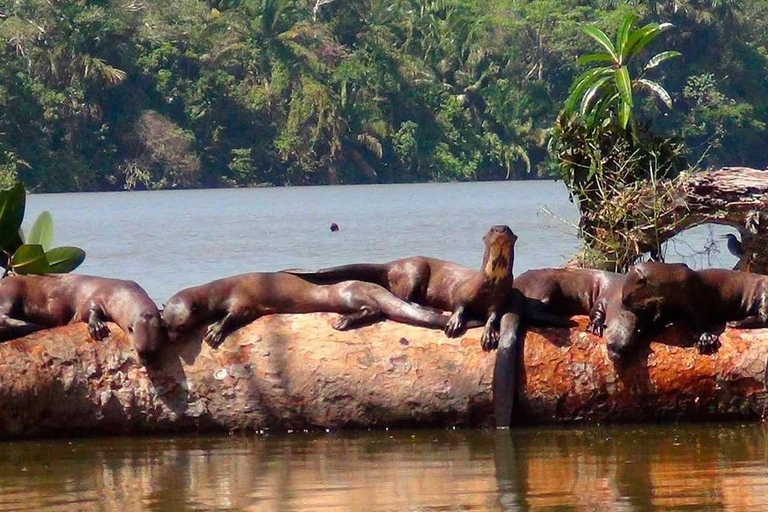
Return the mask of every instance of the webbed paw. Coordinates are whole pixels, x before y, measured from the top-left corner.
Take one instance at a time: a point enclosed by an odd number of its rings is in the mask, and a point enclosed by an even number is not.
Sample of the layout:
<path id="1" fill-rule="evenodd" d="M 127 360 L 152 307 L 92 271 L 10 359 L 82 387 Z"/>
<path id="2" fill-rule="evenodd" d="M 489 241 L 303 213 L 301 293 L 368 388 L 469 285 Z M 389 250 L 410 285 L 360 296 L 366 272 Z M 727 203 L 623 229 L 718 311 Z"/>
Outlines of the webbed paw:
<path id="1" fill-rule="evenodd" d="M 696 344 L 699 350 L 700 354 L 714 354 L 720 348 L 721 344 L 719 340 L 719 336 L 715 334 L 706 332 L 701 334 Z"/>
<path id="2" fill-rule="evenodd" d="M 220 323 L 215 323 L 209 326 L 203 339 L 204 342 L 208 344 L 211 348 L 215 349 L 219 347 L 224 340 L 224 334 Z"/>
<path id="3" fill-rule="evenodd" d="M 104 321 L 100 320 L 91 320 L 88 324 L 88 329 L 89 335 L 93 340 L 97 341 L 101 341 L 107 338 L 110 334 L 110 329 Z"/>
<path id="4" fill-rule="evenodd" d="M 602 338 L 604 333 L 605 328 L 605 324 L 602 319 L 597 319 L 593 320 L 590 320 L 586 328 L 586 332 L 590 333 Z"/>
<path id="5" fill-rule="evenodd" d="M 498 347 L 500 336 L 499 331 L 495 329 L 491 328 L 486 328 L 483 332 L 481 339 L 481 346 L 484 351 L 489 351 L 494 350 Z"/>
<path id="6" fill-rule="evenodd" d="M 351 323 L 352 319 L 347 315 L 342 315 L 332 325 L 333 329 L 341 331 L 347 330 L 351 328 Z"/>
<path id="7" fill-rule="evenodd" d="M 461 316 L 454 313 L 450 318 L 445 327 L 444 331 L 447 336 L 453 338 L 457 337 L 460 335 L 463 324 Z"/>

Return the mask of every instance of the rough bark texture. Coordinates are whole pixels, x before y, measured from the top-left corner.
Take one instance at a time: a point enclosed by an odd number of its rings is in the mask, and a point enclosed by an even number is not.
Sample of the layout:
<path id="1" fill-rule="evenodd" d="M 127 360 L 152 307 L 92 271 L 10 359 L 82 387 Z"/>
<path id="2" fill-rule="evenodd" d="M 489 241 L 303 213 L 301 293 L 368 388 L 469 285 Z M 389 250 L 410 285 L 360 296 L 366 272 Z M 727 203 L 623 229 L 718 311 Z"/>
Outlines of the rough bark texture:
<path id="1" fill-rule="evenodd" d="M 692 174 L 679 183 L 680 197 L 684 197 L 686 201 L 677 203 L 671 213 L 663 219 L 670 227 L 665 233 L 665 240 L 687 229 L 701 224 L 714 223 L 733 226 L 741 233 L 744 250 L 744 255 L 739 264 L 740 268 L 759 273 L 768 273 L 768 171 L 739 167 L 728 167 L 716 171 Z"/>
<path id="2" fill-rule="evenodd" d="M 611 225 L 606 226 L 596 234 L 597 240 L 591 244 L 607 257 L 606 268 L 612 270 L 616 267 L 623 270 L 636 258 L 655 249 L 665 242 L 683 231 L 702 224 L 719 224 L 732 226 L 740 232 L 744 251 L 738 266 L 742 270 L 768 274 L 768 172 L 744 167 L 727 167 L 719 170 L 682 175 L 674 180 L 661 182 L 655 186 L 623 191 L 602 211 L 593 213 L 599 220 L 612 219 L 616 214 L 616 205 L 633 209 L 631 227 Z M 620 231 L 623 239 L 620 248 L 625 251 L 620 254 L 612 254 L 613 243 L 601 239 L 605 236 L 614 236 L 616 231 Z M 582 251 L 569 262 L 570 266 L 593 266 L 592 260 L 587 252 Z M 634 222 L 641 218 L 644 222 Z"/>
<path id="3" fill-rule="evenodd" d="M 216 352 L 194 340 L 168 348 L 150 370 L 143 366 L 117 325 L 109 339 L 100 343 L 89 341 L 84 323 L 41 332 L 0 345 L 0 438 L 86 433 L 185 432 L 204 430 L 241 430 L 363 427 L 479 425 L 492 424 L 491 380 L 494 356 L 480 351 L 480 329 L 474 329 L 461 339 L 449 340 L 440 332 L 388 322 L 345 333 L 331 329 L 334 314 L 267 316 L 231 336 Z M 526 338 L 518 420 L 526 424 L 580 421 L 737 418 L 760 419 L 766 399 L 762 383 L 768 349 L 768 330 L 725 331 L 718 355 L 700 356 L 695 349 L 676 346 L 689 334 L 671 329 L 656 337 L 672 345 L 653 343 L 623 369 L 614 368 L 600 339 L 582 332 L 586 320 L 581 318 L 579 328 L 531 331 Z"/>

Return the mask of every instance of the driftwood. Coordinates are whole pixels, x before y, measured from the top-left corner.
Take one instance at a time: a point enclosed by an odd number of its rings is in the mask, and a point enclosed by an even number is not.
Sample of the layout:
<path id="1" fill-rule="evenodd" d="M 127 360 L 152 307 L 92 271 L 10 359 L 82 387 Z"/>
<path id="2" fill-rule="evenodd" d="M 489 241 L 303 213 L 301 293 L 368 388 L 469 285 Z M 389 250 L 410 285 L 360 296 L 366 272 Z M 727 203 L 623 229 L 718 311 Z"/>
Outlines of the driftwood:
<path id="1" fill-rule="evenodd" d="M 737 268 L 758 273 L 768 273 L 768 172 L 744 167 L 727 167 L 718 170 L 684 174 L 673 180 L 664 180 L 653 186 L 639 184 L 635 187 L 629 187 L 604 203 L 604 211 L 589 213 L 606 224 L 595 232 L 592 244 L 608 258 L 607 269 L 614 262 L 618 268 L 625 268 L 636 257 L 655 250 L 663 243 L 685 230 L 704 224 L 728 225 L 738 230 L 742 237 L 743 254 Z M 587 253 L 581 252 L 569 264 L 575 266 L 589 266 L 591 262 Z M 608 241 L 616 238 L 616 231 L 620 232 L 621 243 L 616 244 Z M 618 225 L 612 225 L 609 219 L 613 219 Z M 616 219 L 617 212 L 621 212 L 621 216 Z"/>
<path id="2" fill-rule="evenodd" d="M 35 333 L 25 338 L 0 344 L 0 438 L 19 438 L 65 434 L 216 431 L 245 431 L 359 427 L 493 425 L 491 389 L 494 355 L 480 351 L 480 329 L 471 330 L 461 339 L 449 340 L 440 332 L 389 322 L 343 333 L 332 330 L 333 314 L 267 316 L 231 335 L 217 351 L 201 345 L 199 336 L 167 348 L 155 364 L 145 368 L 119 328 L 111 324 L 113 334 L 101 344 L 89 340 L 84 323 Z M 516 423 L 549 423 L 582 421 L 623 421 L 676 419 L 761 418 L 766 399 L 762 384 L 768 352 L 768 330 L 726 331 L 721 338 L 724 345 L 716 355 L 699 355 L 696 349 L 677 346 L 691 334 L 671 328 L 656 337 L 670 344 L 653 343 L 624 368 L 618 369 L 608 360 L 603 341 L 582 331 L 587 320 L 582 318 L 575 329 L 544 329 L 527 333 L 520 378 L 521 396 L 515 416 Z"/>

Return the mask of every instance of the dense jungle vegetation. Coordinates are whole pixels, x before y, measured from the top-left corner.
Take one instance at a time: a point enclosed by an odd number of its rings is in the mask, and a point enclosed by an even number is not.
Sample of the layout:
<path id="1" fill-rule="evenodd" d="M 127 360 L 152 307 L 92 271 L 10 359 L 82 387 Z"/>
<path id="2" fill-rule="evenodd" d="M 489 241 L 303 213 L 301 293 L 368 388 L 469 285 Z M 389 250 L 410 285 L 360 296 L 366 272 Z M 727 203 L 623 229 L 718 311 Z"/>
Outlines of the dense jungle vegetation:
<path id="1" fill-rule="evenodd" d="M 77 0 L 0 0 L 0 182 L 20 178 L 32 191 L 99 190 L 149 188 L 504 179 L 528 178 L 557 172 L 546 156 L 549 135 L 576 76 L 587 67 L 577 63 L 577 56 L 596 52 L 595 43 L 582 30 L 591 24 L 612 35 L 628 11 L 638 13 L 641 23 L 667 21 L 676 25 L 643 50 L 650 56 L 661 49 L 679 51 L 683 56 L 662 67 L 659 78 L 674 102 L 670 110 L 655 95 L 640 96 L 633 108 L 656 132 L 680 136 L 685 143 L 687 161 L 705 166 L 768 164 L 768 145 L 764 144 L 768 119 L 768 0 Z"/>

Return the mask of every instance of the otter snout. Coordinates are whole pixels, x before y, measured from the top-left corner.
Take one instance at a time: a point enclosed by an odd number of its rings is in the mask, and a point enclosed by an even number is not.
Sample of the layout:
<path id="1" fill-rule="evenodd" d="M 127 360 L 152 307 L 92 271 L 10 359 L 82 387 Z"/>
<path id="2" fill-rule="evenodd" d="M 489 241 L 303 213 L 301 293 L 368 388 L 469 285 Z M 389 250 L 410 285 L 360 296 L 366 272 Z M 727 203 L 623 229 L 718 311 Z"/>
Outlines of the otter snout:
<path id="1" fill-rule="evenodd" d="M 604 339 L 606 342 L 608 357 L 614 362 L 620 362 L 624 360 L 632 353 L 635 348 L 638 328 L 638 317 L 634 314 L 628 311 L 623 311 L 614 318 L 610 319 L 604 333 Z"/>
<path id="2" fill-rule="evenodd" d="M 164 343 L 167 337 L 159 312 L 152 314 L 148 313 L 142 315 L 137 319 L 133 323 L 128 329 L 128 334 L 132 342 L 140 357 L 145 358 L 150 354 L 155 353 Z"/>

